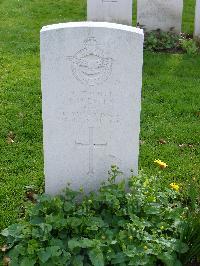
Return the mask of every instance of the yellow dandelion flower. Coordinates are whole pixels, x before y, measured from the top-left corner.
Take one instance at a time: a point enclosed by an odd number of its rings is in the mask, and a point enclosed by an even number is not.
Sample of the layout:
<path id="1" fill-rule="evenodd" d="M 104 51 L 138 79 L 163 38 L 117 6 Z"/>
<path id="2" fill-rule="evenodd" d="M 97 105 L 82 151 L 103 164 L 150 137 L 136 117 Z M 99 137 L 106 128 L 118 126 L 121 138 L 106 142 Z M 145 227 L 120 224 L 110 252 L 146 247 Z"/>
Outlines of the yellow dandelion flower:
<path id="1" fill-rule="evenodd" d="M 155 162 L 153 163 L 155 163 L 162 169 L 166 168 L 168 165 L 160 160 L 158 159 L 153 161 Z"/>
<path id="2" fill-rule="evenodd" d="M 172 189 L 178 192 L 180 188 L 180 186 L 179 185 L 175 183 L 171 183 L 170 185 L 171 189 Z"/>

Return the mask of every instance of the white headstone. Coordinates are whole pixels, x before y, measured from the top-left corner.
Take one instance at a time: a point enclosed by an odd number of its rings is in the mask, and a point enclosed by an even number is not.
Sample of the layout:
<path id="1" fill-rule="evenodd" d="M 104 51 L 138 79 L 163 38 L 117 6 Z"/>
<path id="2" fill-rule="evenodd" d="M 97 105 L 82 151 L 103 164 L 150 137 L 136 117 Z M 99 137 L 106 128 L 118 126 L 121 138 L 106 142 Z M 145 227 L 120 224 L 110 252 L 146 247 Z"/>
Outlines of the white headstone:
<path id="1" fill-rule="evenodd" d="M 198 38 L 200 38 L 200 0 L 196 0 L 196 4 L 195 15 L 195 29 L 194 36 Z"/>
<path id="2" fill-rule="evenodd" d="M 166 32 L 168 31 L 172 31 L 179 34 L 181 31 L 182 20 L 183 4 L 183 0 L 140 0 L 138 1 L 137 2 L 137 21 L 140 26 L 146 31 L 150 31 L 159 29 Z"/>
<path id="3" fill-rule="evenodd" d="M 132 25 L 132 0 L 87 0 L 87 20 L 90 21 L 100 21 L 113 22 L 128 25 Z"/>
<path id="4" fill-rule="evenodd" d="M 97 189 L 102 181 L 108 178 L 107 172 L 113 164 L 118 165 L 125 175 L 130 175 L 130 168 L 137 174 L 138 168 L 141 93 L 142 81 L 143 47 L 143 31 L 129 26 L 102 22 L 71 22 L 73 23 L 60 24 L 43 27 L 41 31 L 41 57 L 42 79 L 43 114 L 44 154 L 46 193 L 56 194 L 66 187 L 67 183 L 71 183 L 71 187 L 76 190 L 83 186 L 86 192 Z"/>

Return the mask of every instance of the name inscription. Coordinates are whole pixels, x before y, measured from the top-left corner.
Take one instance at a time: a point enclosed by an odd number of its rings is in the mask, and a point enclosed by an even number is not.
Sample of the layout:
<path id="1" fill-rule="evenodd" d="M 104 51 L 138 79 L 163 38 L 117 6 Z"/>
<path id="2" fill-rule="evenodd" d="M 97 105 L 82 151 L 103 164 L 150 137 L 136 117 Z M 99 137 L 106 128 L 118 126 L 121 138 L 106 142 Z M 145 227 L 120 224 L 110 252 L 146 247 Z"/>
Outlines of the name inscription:
<path id="1" fill-rule="evenodd" d="M 115 101 L 115 97 L 110 90 L 100 91 L 93 90 L 89 92 L 90 91 L 78 91 L 72 90 L 65 102 L 63 103 L 65 106 L 65 110 L 62 114 L 60 118 L 66 122 L 83 123 L 87 124 L 88 126 L 93 125 L 100 125 L 106 123 L 119 123 L 120 119 L 120 112 L 118 113 L 117 111 L 113 112 L 113 104 Z"/>

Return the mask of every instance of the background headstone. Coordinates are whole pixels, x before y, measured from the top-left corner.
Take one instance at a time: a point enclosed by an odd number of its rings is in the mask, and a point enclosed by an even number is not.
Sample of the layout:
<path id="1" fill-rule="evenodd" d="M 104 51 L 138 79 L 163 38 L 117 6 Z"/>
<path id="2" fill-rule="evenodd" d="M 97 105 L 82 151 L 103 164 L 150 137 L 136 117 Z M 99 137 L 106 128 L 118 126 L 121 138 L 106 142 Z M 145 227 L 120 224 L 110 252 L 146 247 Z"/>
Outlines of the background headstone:
<path id="1" fill-rule="evenodd" d="M 200 38 L 200 0 L 196 0 L 196 4 L 195 15 L 195 27 L 194 36 L 198 38 Z"/>
<path id="2" fill-rule="evenodd" d="M 141 0 L 137 1 L 137 23 L 146 31 L 150 31 L 159 29 L 166 32 L 168 31 L 172 31 L 179 34 L 181 31 L 182 20 L 183 4 L 183 0 Z"/>
<path id="3" fill-rule="evenodd" d="M 132 25 L 132 0 L 87 0 L 87 20 L 90 21 L 102 21 L 120 23 L 118 24 Z"/>
<path id="4" fill-rule="evenodd" d="M 41 58 L 42 80 L 43 112 L 44 154 L 46 192 L 52 194 L 59 193 L 70 182 L 73 189 L 78 189 L 83 186 L 86 191 L 94 190 L 99 187 L 100 183 L 108 177 L 107 173 L 111 165 L 118 165 L 125 175 L 130 175 L 130 169 L 134 169 L 136 175 L 138 166 L 141 94 L 142 80 L 143 48 L 143 31 L 132 27 L 109 23 L 91 22 L 71 22 L 73 23 L 60 24 L 43 27 L 41 31 Z"/>

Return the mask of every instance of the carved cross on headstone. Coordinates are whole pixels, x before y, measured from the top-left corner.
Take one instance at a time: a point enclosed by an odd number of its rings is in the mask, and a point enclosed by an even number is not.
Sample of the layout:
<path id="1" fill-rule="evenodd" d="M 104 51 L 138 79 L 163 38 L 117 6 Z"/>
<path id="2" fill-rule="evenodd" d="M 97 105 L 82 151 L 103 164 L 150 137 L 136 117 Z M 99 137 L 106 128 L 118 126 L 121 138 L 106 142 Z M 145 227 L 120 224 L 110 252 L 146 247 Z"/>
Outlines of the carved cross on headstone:
<path id="1" fill-rule="evenodd" d="M 89 142 L 87 143 L 75 142 L 77 145 L 82 146 L 88 146 L 89 148 L 89 170 L 87 174 L 89 175 L 93 175 L 94 173 L 94 148 L 97 147 L 103 147 L 107 146 L 107 143 L 94 143 L 94 136 L 93 127 L 90 127 L 89 130 Z"/>

